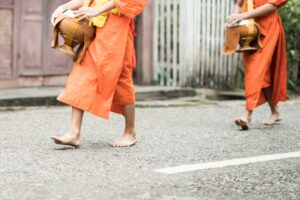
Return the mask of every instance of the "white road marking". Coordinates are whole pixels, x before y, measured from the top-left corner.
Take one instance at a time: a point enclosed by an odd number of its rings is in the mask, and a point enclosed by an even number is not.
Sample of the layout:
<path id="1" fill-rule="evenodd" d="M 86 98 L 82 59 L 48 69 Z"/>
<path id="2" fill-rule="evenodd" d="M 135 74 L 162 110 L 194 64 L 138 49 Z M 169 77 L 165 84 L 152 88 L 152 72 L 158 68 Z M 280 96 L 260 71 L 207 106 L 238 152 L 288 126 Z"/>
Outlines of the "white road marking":
<path id="1" fill-rule="evenodd" d="M 248 164 L 253 163 L 262 162 L 292 158 L 299 158 L 300 156 L 300 151 L 296 152 L 294 152 L 279 154 L 267 155 L 252 157 L 236 159 L 227 160 L 214 162 L 202 163 L 197 164 L 183 165 L 179 166 L 160 169 L 156 169 L 155 172 L 166 174 L 174 174 L 193 171 L 209 169 L 220 168 L 231 166 L 245 165 Z"/>

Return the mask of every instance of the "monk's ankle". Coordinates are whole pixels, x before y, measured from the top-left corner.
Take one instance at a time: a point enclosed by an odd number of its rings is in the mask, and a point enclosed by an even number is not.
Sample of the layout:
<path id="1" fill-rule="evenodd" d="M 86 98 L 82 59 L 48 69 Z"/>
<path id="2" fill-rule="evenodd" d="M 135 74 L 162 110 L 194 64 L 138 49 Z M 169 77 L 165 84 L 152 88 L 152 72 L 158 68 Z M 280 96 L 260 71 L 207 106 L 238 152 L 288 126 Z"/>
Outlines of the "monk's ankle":
<path id="1" fill-rule="evenodd" d="M 135 128 L 126 128 L 124 132 L 124 135 L 129 135 L 133 137 L 136 137 L 136 132 Z"/>
<path id="2" fill-rule="evenodd" d="M 80 137 L 80 131 L 78 130 L 73 130 L 68 134 L 73 138 L 79 139 Z"/>

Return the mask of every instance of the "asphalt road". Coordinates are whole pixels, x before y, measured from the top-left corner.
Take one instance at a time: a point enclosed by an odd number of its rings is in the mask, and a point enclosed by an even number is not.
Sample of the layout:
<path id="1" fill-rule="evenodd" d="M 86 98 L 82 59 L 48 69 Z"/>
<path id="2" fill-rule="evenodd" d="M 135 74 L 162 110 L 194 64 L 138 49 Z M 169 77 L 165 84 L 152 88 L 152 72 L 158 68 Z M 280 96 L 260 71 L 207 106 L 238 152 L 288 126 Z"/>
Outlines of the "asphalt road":
<path id="1" fill-rule="evenodd" d="M 76 149 L 54 145 L 50 139 L 51 135 L 65 133 L 68 129 L 70 121 L 70 109 L 66 107 L 35 108 L 13 111 L 0 111 L 0 199 L 62 199 L 139 200 L 200 200 L 213 199 L 254 200 L 258 199 L 267 200 L 281 199 L 285 200 L 300 199 L 300 158 L 293 158 L 213 169 L 200 170 L 170 175 L 157 173 L 155 169 L 188 164 L 193 164 L 256 156 L 300 151 L 300 101 L 292 101 L 280 106 L 284 120 L 279 124 L 272 127 L 265 127 L 258 122 L 268 116 L 267 106 L 260 107 L 254 115 L 251 131 L 239 131 L 232 121 L 242 113 L 244 108 L 241 101 L 218 104 L 180 107 L 137 108 L 137 128 L 139 141 L 136 146 L 129 148 L 111 148 L 107 144 L 122 133 L 123 123 L 122 117 L 118 115 L 112 115 L 110 121 L 104 121 L 89 114 L 85 115 L 82 136 L 82 145 L 80 149 Z"/>

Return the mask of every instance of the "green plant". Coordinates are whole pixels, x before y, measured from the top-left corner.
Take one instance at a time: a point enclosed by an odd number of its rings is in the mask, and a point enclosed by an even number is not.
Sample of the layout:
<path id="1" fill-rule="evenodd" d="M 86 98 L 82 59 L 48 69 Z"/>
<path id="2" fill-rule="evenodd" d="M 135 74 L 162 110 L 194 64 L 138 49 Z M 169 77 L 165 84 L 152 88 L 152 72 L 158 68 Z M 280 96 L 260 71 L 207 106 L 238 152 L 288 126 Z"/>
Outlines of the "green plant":
<path id="1" fill-rule="evenodd" d="M 286 35 L 287 46 L 288 62 L 288 81 L 289 89 L 291 89 L 299 92 L 300 90 L 300 36 L 299 38 L 300 32 L 300 1 L 298 0 L 289 0 L 287 4 L 284 8 L 280 9 L 280 14 L 283 22 Z"/>

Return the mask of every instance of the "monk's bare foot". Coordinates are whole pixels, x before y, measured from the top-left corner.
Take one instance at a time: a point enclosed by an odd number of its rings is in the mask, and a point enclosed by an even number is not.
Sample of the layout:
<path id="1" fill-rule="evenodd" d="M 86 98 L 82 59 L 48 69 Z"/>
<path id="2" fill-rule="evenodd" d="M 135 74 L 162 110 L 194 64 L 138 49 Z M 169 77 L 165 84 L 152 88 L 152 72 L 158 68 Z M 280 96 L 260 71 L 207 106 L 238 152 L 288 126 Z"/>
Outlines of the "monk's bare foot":
<path id="1" fill-rule="evenodd" d="M 243 117 L 235 119 L 235 124 L 240 127 L 241 127 L 242 130 L 247 130 L 249 129 L 249 125 L 251 121 L 251 120 L 250 118 Z"/>
<path id="2" fill-rule="evenodd" d="M 248 130 L 249 128 L 249 123 L 245 120 L 244 120 L 241 118 L 237 119 L 235 119 L 235 124 L 240 127 L 241 127 L 242 130 Z"/>
<path id="3" fill-rule="evenodd" d="M 67 145 L 72 146 L 78 148 L 80 145 L 80 138 L 75 136 L 71 134 L 67 134 L 63 136 L 53 136 L 50 138 L 54 140 L 53 141 L 57 144 L 62 145 Z"/>
<path id="4" fill-rule="evenodd" d="M 242 130 L 247 130 L 249 129 L 249 125 L 251 121 L 251 118 L 253 111 L 250 111 L 246 110 L 243 116 L 239 118 L 235 119 L 235 124 L 240 127 L 241 127 Z"/>
<path id="5" fill-rule="evenodd" d="M 119 138 L 109 145 L 111 145 L 113 147 L 127 147 L 135 145 L 137 142 L 136 134 L 135 131 L 127 131 L 129 132 L 125 132 L 123 136 Z"/>
<path id="6" fill-rule="evenodd" d="M 279 112 L 271 114 L 271 116 L 269 118 L 262 122 L 262 124 L 269 126 L 273 125 L 278 122 L 282 120 L 281 116 Z"/>

